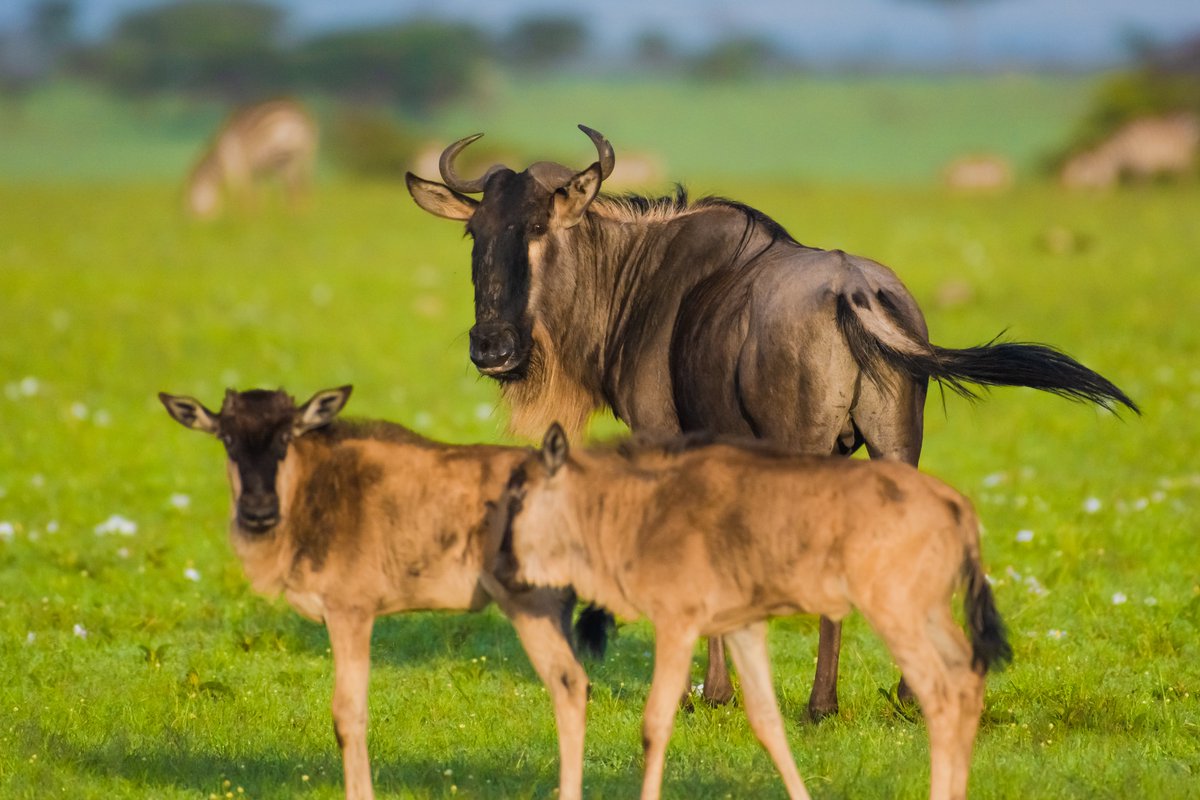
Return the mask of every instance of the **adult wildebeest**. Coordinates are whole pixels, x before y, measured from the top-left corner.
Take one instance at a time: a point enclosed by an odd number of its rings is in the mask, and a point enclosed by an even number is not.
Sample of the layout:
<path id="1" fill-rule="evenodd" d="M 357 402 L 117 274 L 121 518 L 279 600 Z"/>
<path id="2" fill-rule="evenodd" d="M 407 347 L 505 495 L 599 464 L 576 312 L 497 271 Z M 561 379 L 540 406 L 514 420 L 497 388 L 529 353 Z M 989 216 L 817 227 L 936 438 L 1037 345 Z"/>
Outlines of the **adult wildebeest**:
<path id="1" fill-rule="evenodd" d="M 216 436 L 224 443 L 233 498 L 229 538 L 255 591 L 273 595 L 282 591 L 297 613 L 327 625 L 333 655 L 335 679 L 332 707 L 336 737 L 343 756 L 347 799 L 373 798 L 366 739 L 368 674 L 372 625 L 378 615 L 421 609 L 480 610 L 493 599 L 511 619 L 539 676 L 552 697 L 560 742 L 560 797 L 581 798 L 586 675 L 576 660 L 567 635 L 574 595 L 556 589 L 510 592 L 487 574 L 486 504 L 501 495 L 511 470 L 530 452 L 525 449 L 485 446 L 452 446 L 431 442 L 400 426 L 380 421 L 345 421 L 335 419 L 350 394 L 349 386 L 321 392 L 299 407 L 284 391 L 227 392 L 219 414 L 210 411 L 193 398 L 159 394 L 170 415 L 184 426 Z"/>
<path id="2" fill-rule="evenodd" d="M 837 621 L 856 607 L 885 642 L 919 700 L 929 732 L 932 800 L 965 799 L 971 750 L 982 708 L 984 675 L 991 665 L 1012 657 L 980 560 L 978 523 L 970 502 L 945 484 L 903 463 L 794 455 L 755 442 L 748 446 L 683 439 L 660 446 L 569 454 L 565 433 L 553 424 L 540 450 L 515 468 L 490 524 L 497 580 L 509 586 L 573 587 L 580 595 L 626 617 L 647 616 L 655 628 L 654 674 L 644 713 L 645 773 L 642 800 L 659 797 L 665 751 L 680 691 L 686 690 L 691 653 L 699 635 L 726 636 L 740 677 L 747 715 L 754 731 L 780 771 L 792 799 L 808 797 L 789 750 L 772 687 L 766 643 L 766 618 L 799 612 L 820 613 Z M 951 614 L 951 595 L 962 583 L 970 646 Z"/>
<path id="3" fill-rule="evenodd" d="M 930 378 L 970 396 L 970 384 L 1031 386 L 1075 399 L 1137 407 L 1116 385 L 1052 347 L 997 341 L 961 350 L 932 345 L 918 303 L 890 269 L 866 258 L 803 246 L 767 215 L 740 203 L 713 197 L 689 203 L 681 188 L 674 198 L 612 197 L 598 193 L 615 162 L 613 148 L 601 134 L 580 125 L 597 147 L 599 160 L 580 173 L 552 162 L 537 162 L 520 174 L 498 164 L 473 181 L 457 175 L 454 158 L 479 135 L 459 140 L 444 151 L 440 166 L 445 185 L 407 175 L 408 189 L 420 207 L 438 216 L 465 221 L 471 237 L 476 323 L 470 332 L 470 357 L 482 373 L 497 379 L 512 410 L 512 430 L 533 438 L 557 418 L 573 436 L 596 409 L 608 407 L 636 433 L 709 432 L 759 437 L 807 454 L 851 453 L 864 444 L 871 456 L 917 463 L 922 443 L 924 403 Z M 814 718 L 835 712 L 839 627 L 822 619 L 817 671 L 809 706 Z M 704 695 L 715 702 L 732 694 L 719 642 L 711 641 Z"/>
<path id="4" fill-rule="evenodd" d="M 223 125 L 189 174 L 185 191 L 186 210 L 192 215 L 201 218 L 212 218 L 221 212 L 223 196 L 235 202 L 249 203 L 253 197 L 255 184 L 274 177 L 280 179 L 290 204 L 298 204 L 310 185 L 318 141 L 318 125 L 305 107 L 298 102 L 284 99 L 265 102 L 236 111 Z"/>

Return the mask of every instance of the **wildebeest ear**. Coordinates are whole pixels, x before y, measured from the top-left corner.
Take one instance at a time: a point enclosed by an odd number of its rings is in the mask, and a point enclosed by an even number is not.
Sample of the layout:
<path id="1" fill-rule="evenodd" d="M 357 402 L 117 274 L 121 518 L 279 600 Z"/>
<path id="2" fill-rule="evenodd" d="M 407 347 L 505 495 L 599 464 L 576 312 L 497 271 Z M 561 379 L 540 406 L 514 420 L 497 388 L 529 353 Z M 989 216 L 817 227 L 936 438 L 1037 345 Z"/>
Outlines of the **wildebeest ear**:
<path id="1" fill-rule="evenodd" d="M 457 192 L 442 184 L 422 179 L 409 172 L 405 176 L 408 190 L 415 201 L 421 208 L 437 216 L 457 220 L 467 220 L 472 217 L 479 203 L 473 199 Z"/>
<path id="2" fill-rule="evenodd" d="M 596 162 L 588 168 L 574 176 L 554 194 L 553 215 L 554 223 L 561 228 L 570 228 L 579 223 L 590 204 L 598 194 L 602 179 L 600 163 Z"/>
<path id="3" fill-rule="evenodd" d="M 330 389 L 318 392 L 296 411 L 293 433 L 297 436 L 327 424 L 340 412 L 348 400 L 353 386 L 347 385 L 334 389 Z"/>
<path id="4" fill-rule="evenodd" d="M 186 427 L 206 433 L 215 434 L 218 428 L 217 415 L 207 409 L 200 403 L 191 397 L 171 395 L 161 391 L 158 396 L 172 418 Z"/>
<path id="5" fill-rule="evenodd" d="M 558 422 L 553 422 L 548 429 L 544 437 L 541 452 L 542 461 L 549 474 L 553 475 L 565 462 L 569 453 L 569 447 L 566 433 Z"/>

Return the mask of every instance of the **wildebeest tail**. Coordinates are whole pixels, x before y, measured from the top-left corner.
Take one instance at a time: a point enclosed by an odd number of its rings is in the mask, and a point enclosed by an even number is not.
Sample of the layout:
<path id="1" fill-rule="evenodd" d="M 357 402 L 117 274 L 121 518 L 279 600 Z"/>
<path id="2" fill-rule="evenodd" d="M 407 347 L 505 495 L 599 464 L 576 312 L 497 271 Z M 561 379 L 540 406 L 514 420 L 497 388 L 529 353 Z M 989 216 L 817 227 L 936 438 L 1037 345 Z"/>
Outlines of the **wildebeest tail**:
<path id="1" fill-rule="evenodd" d="M 978 397 L 971 384 L 982 386 L 1023 386 L 1050 392 L 1072 400 L 1095 403 L 1113 411 L 1118 403 L 1140 414 L 1138 407 L 1118 386 L 1056 348 L 1043 344 L 994 340 L 982 345 L 960 349 L 944 348 L 933 344 L 907 319 L 894 298 L 883 289 L 870 294 L 862 289 L 837 295 L 837 323 L 859 367 L 867 377 L 880 386 L 887 386 L 886 365 L 919 380 L 933 379 L 968 398 Z"/>
<path id="2" fill-rule="evenodd" d="M 615 627 L 615 620 L 611 614 L 601 607 L 590 603 L 579 615 L 575 624 L 575 637 L 577 650 L 597 659 L 602 659 L 605 654 L 609 631 Z"/>
<path id="3" fill-rule="evenodd" d="M 972 665 L 974 670 L 982 675 L 990 669 L 1001 669 L 1012 660 L 1013 654 L 1007 636 L 1005 625 L 995 605 L 993 593 L 976 555 L 968 553 L 963 563 L 964 591 L 964 607 L 968 630 L 972 646 Z"/>

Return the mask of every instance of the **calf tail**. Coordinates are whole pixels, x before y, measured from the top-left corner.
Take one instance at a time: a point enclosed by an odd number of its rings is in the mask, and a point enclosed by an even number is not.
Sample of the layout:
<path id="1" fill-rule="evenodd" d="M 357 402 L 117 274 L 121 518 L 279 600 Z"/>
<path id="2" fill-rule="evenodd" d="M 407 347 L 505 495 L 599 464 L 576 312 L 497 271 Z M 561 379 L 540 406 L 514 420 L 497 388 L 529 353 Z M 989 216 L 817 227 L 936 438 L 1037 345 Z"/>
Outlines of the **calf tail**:
<path id="1" fill-rule="evenodd" d="M 965 585 L 964 605 L 967 624 L 972 646 L 972 668 L 981 675 L 986 674 L 989 669 L 999 670 L 1012 661 L 1013 655 L 1004 623 L 995 605 L 993 593 L 976 555 L 968 552 L 963 564 L 963 573 Z"/>
<path id="2" fill-rule="evenodd" d="M 1044 344 L 997 341 L 962 349 L 943 348 L 932 344 L 905 314 L 891 294 L 881 289 L 871 294 L 862 289 L 849 294 L 839 293 L 837 297 L 836 320 L 857 364 L 864 374 L 878 385 L 887 386 L 886 365 L 916 380 L 936 380 L 962 396 L 975 399 L 978 392 L 968 384 L 983 386 L 1023 386 L 1050 392 L 1071 400 L 1095 403 L 1113 411 L 1118 403 L 1139 414 L 1139 408 L 1118 386 L 1056 348 Z"/>
<path id="3" fill-rule="evenodd" d="M 579 651 L 597 659 L 603 659 L 606 649 L 609 631 L 615 627 L 615 620 L 611 614 L 601 607 L 591 603 L 579 615 L 575 624 L 576 647 Z"/>

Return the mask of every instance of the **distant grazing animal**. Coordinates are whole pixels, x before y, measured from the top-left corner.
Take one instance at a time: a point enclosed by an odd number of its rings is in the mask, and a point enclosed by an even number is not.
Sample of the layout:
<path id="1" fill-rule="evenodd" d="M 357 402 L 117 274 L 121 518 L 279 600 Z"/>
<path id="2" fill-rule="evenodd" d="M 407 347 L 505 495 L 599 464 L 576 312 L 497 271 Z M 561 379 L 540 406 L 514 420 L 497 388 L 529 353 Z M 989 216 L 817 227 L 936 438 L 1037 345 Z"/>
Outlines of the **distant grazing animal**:
<path id="1" fill-rule="evenodd" d="M 991 153 L 978 153 L 957 157 L 947 165 L 942 175 L 944 184 L 951 189 L 970 192 L 995 192 L 1010 188 L 1013 181 L 1013 172 L 1009 160 L 1003 156 Z"/>
<path id="2" fill-rule="evenodd" d="M 529 450 L 489 446 L 454 446 L 435 443 L 388 422 L 334 420 L 350 395 L 349 386 L 320 392 L 299 408 L 284 391 L 228 391 L 218 414 L 191 398 L 159 394 L 170 415 L 186 427 L 214 435 L 224 443 L 233 498 L 229 538 L 255 591 L 266 594 L 283 592 L 297 613 L 327 625 L 333 654 L 335 681 L 332 707 L 336 737 L 343 756 L 347 799 L 373 798 L 366 737 L 370 637 L 375 617 L 418 609 L 480 610 L 493 599 L 510 618 L 554 703 L 561 755 L 559 796 L 577 800 L 581 797 L 583 740 L 587 679 L 569 644 L 569 619 L 575 596 L 558 589 L 509 592 L 486 573 L 486 503 L 499 497 L 511 472 Z"/>
<path id="3" fill-rule="evenodd" d="M 571 455 L 562 428 L 553 425 L 540 450 L 515 469 L 490 524 L 497 579 L 509 586 L 567 587 L 624 617 L 646 616 L 655 627 L 654 673 L 644 712 L 644 800 L 659 797 L 665 753 L 680 693 L 686 689 L 692 650 L 699 635 L 725 637 L 740 676 L 748 722 L 782 774 L 790 798 L 809 797 L 791 757 L 772 686 L 764 619 L 798 612 L 819 613 L 838 621 L 856 607 L 885 642 L 920 702 L 930 738 L 931 799 L 965 798 L 972 746 L 981 713 L 986 670 L 1012 656 L 980 559 L 978 523 L 970 502 L 945 484 L 903 463 L 792 455 L 768 447 L 688 443 Z M 951 614 L 951 595 L 962 584 L 970 644 Z"/>
<path id="4" fill-rule="evenodd" d="M 527 437 L 539 437 L 551 421 L 560 420 L 574 436 L 593 412 L 607 406 L 636 433 L 665 435 L 694 431 L 758 437 L 806 454 L 850 453 L 865 444 L 871 456 L 917 464 L 923 438 L 923 410 L 930 378 L 969 396 L 968 384 L 1029 386 L 1080 400 L 1136 407 L 1117 386 L 1059 351 L 1043 345 L 995 341 L 961 350 L 932 345 L 918 303 L 890 269 L 866 258 L 803 246 L 764 213 L 735 201 L 711 198 L 689 202 L 681 189 L 675 198 L 615 197 L 598 194 L 616 159 L 611 144 L 596 131 L 580 126 L 595 144 L 599 160 L 581 172 L 550 162 L 537 162 L 520 174 L 498 164 L 473 181 L 458 176 L 453 161 L 478 135 L 455 142 L 441 156 L 442 184 L 407 175 L 407 185 L 418 205 L 435 215 L 464 221 L 473 239 L 472 275 L 475 291 L 475 324 L 469 334 L 470 356 L 480 372 L 497 379 L 512 412 L 511 429 Z M 823 619 L 810 713 L 817 718 L 837 711 L 838 626 Z M 719 642 L 711 642 L 704 696 L 714 703 L 727 700 L 732 691 Z"/>
<path id="5" fill-rule="evenodd" d="M 1060 177 L 1063 186 L 1075 188 L 1110 188 L 1124 178 L 1142 182 L 1158 176 L 1181 177 L 1194 171 L 1200 140 L 1200 117 L 1189 112 L 1157 117 L 1145 117 L 1129 122 L 1097 146 L 1074 156 L 1063 166 Z"/>
<path id="6" fill-rule="evenodd" d="M 274 178 L 280 179 L 290 204 L 298 205 L 308 190 L 311 180 L 318 143 L 318 126 L 303 104 L 289 100 L 276 100 L 248 107 L 233 114 L 223 125 L 189 174 L 185 192 L 186 210 L 198 218 L 210 218 L 220 214 L 225 200 L 246 204 L 253 202 L 256 185 Z"/>

